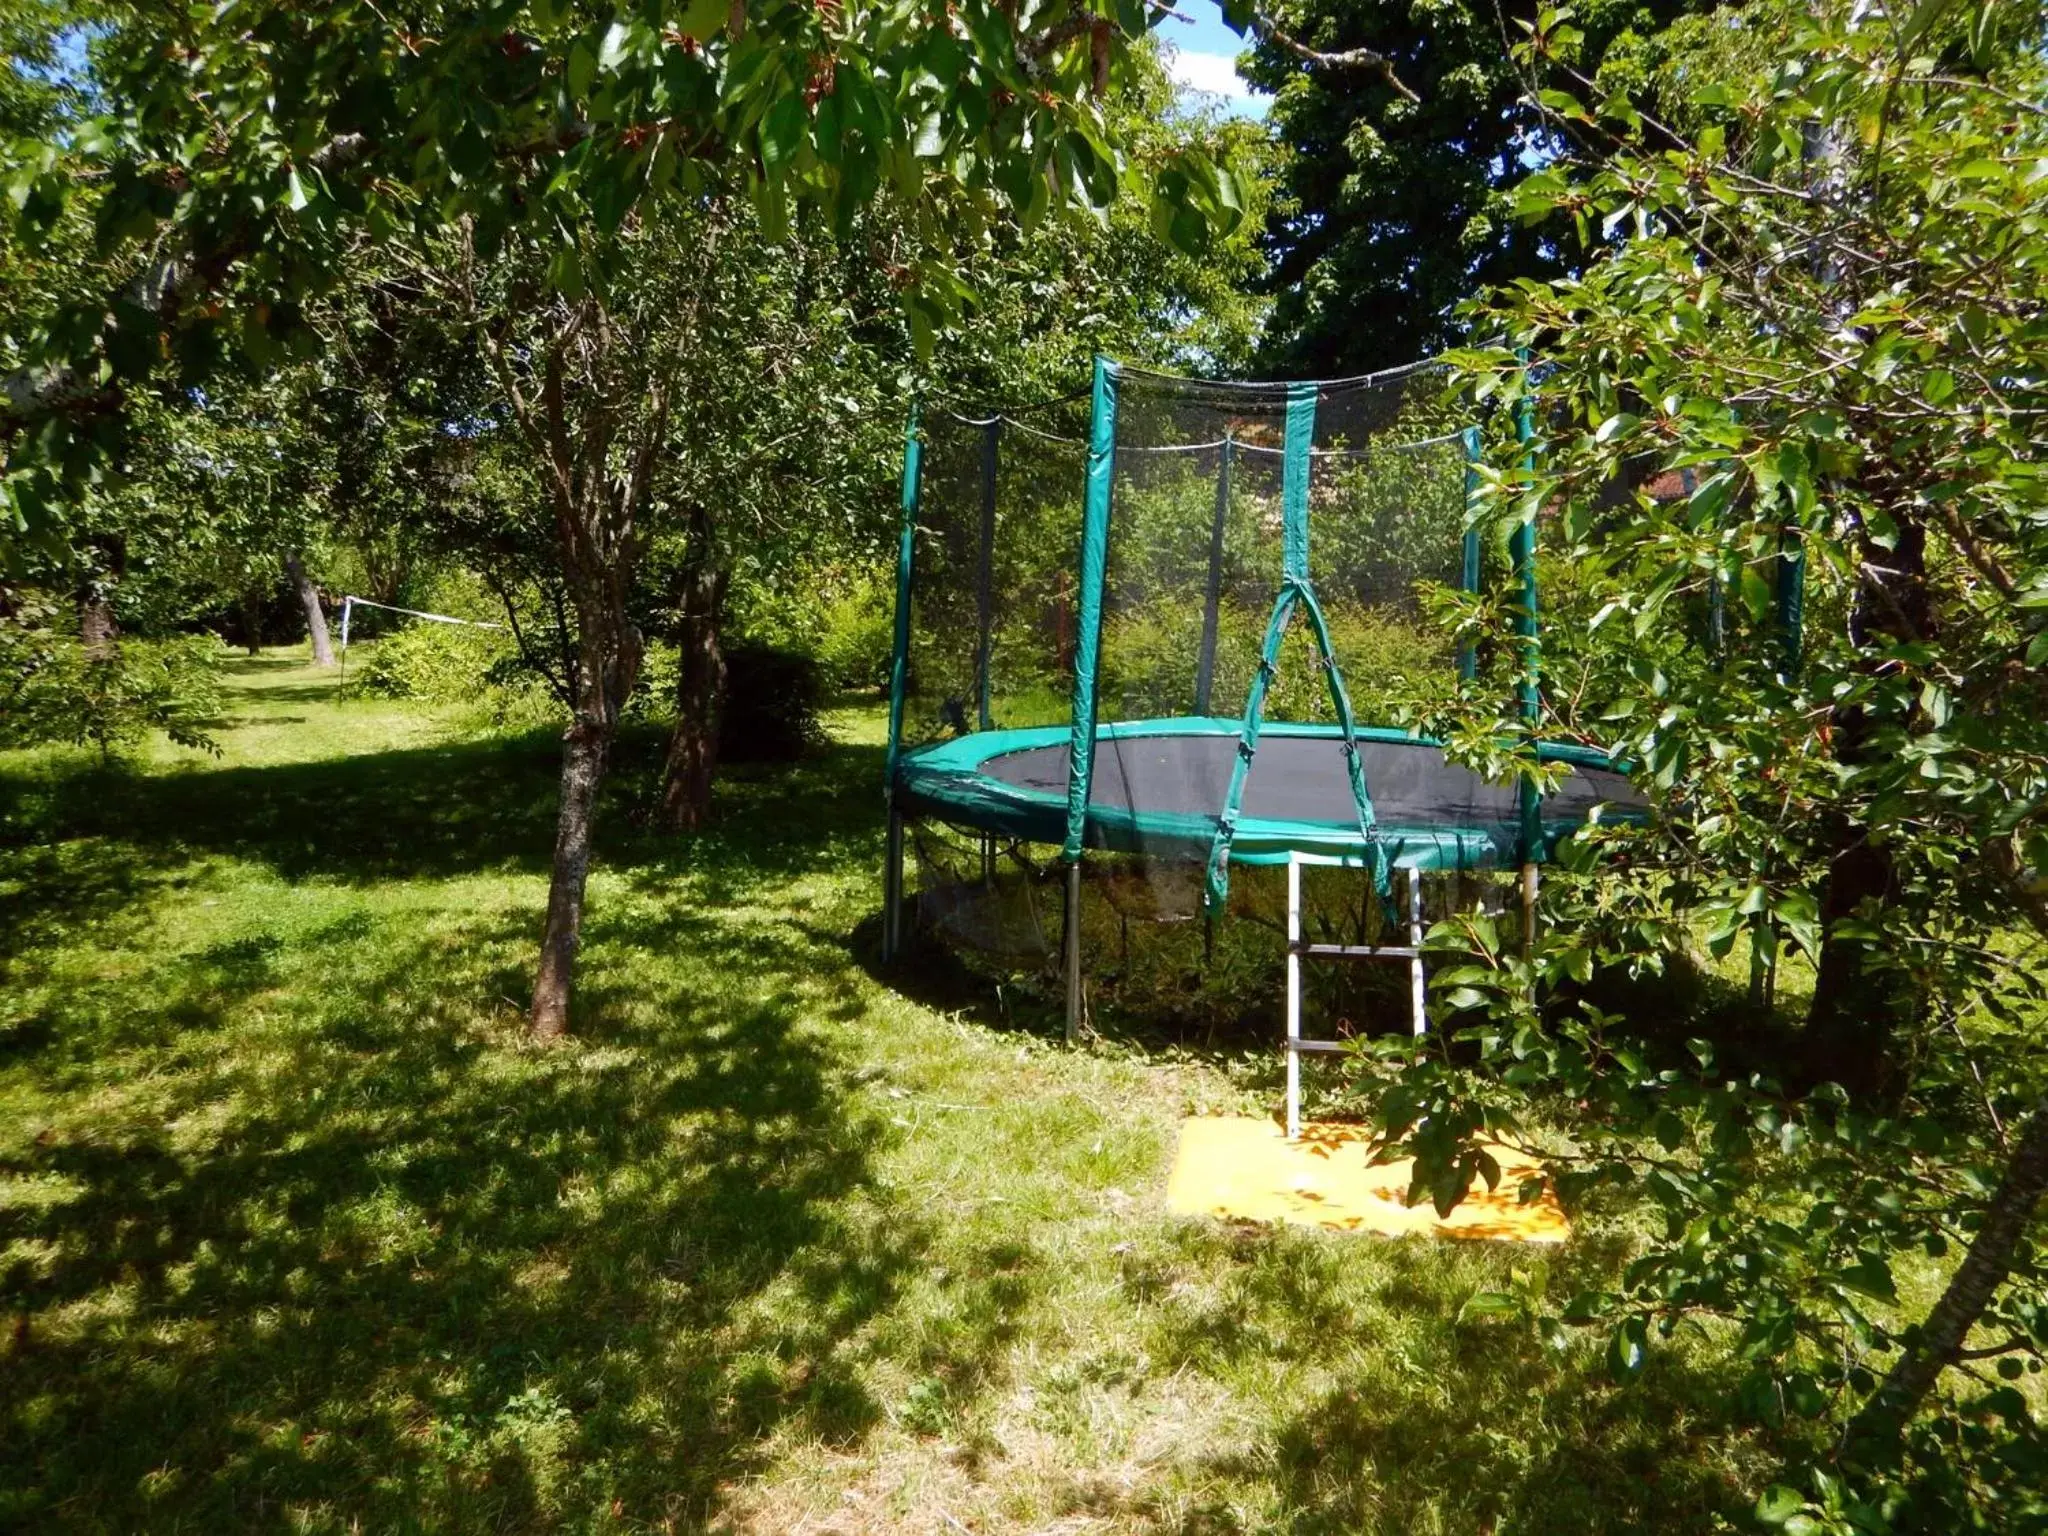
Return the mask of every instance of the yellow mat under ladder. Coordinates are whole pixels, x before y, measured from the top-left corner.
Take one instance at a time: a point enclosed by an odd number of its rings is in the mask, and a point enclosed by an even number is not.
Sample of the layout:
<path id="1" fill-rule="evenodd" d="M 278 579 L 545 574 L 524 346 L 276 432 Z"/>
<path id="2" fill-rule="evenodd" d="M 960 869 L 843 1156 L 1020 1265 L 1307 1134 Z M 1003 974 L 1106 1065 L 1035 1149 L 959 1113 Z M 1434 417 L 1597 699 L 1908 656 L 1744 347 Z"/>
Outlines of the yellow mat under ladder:
<path id="1" fill-rule="evenodd" d="M 1529 1159 L 1498 1145 L 1489 1148 L 1503 1169 L 1499 1186 L 1491 1191 L 1480 1181 L 1448 1218 L 1439 1218 L 1430 1203 L 1411 1208 L 1402 1203 L 1412 1175 L 1409 1160 L 1371 1166 L 1371 1137 L 1359 1127 L 1311 1123 L 1303 1126 L 1299 1140 L 1290 1142 L 1280 1127 L 1264 1119 L 1218 1116 L 1185 1119 L 1168 1190 L 1168 1209 L 1180 1214 L 1265 1222 L 1281 1221 L 1339 1231 L 1388 1235 L 1434 1232 L 1453 1237 L 1559 1244 L 1569 1236 L 1569 1225 L 1550 1191 L 1527 1205 L 1520 1200 L 1520 1183 L 1538 1169 Z"/>

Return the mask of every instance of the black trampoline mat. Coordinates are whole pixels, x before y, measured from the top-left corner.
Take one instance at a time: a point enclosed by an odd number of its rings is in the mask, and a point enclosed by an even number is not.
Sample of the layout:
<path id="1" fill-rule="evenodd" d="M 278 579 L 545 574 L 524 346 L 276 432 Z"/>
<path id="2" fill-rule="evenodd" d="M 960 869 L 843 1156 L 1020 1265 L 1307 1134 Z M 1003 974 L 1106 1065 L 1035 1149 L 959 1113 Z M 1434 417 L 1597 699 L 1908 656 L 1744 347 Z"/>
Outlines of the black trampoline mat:
<path id="1" fill-rule="evenodd" d="M 1216 816 L 1225 804 L 1238 738 L 1222 734 L 1098 736 L 1090 804 L 1138 814 Z M 1358 743 L 1366 787 L 1378 822 L 1392 826 L 1463 828 L 1510 824 L 1517 816 L 1517 790 L 1513 784 L 1493 784 L 1446 759 L 1440 747 L 1424 742 L 1368 741 Z M 1270 734 L 1262 737 L 1247 780 L 1241 812 L 1245 819 L 1342 824 L 1356 819 L 1341 740 L 1333 737 Z M 1620 772 L 1574 766 L 1557 790 L 1543 799 L 1545 822 L 1581 824 L 1599 803 L 1641 808 L 1646 802 Z M 1064 797 L 1068 783 L 1069 744 L 1061 743 L 993 755 L 979 765 L 983 775 L 1018 788 Z"/>

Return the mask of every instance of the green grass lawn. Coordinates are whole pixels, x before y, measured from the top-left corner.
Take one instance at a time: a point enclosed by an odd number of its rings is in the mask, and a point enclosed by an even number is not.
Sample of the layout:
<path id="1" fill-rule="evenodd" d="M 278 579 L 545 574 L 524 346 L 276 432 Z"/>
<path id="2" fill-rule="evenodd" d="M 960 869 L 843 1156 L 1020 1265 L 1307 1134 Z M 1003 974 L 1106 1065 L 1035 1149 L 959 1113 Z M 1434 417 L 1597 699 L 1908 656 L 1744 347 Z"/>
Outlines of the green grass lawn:
<path id="1" fill-rule="evenodd" d="M 628 743 L 601 831 L 573 1044 L 541 1053 L 523 1045 L 521 1013 L 544 898 L 557 742 L 410 705 L 335 698 L 331 680 L 280 654 L 235 665 L 235 717 L 218 760 L 165 747 L 126 769 L 67 754 L 0 754 L 0 1529 L 1537 1532 L 1704 1530 L 1747 1507 L 1772 1460 L 1727 1414 L 1711 1359 L 1660 1351 L 1646 1383 L 1610 1387 L 1592 1349 L 1553 1354 L 1505 1323 L 1458 1321 L 1462 1302 L 1530 1258 L 1494 1248 L 1234 1228 L 1168 1218 L 1161 1201 L 1178 1118 L 1191 1109 L 1269 1107 L 1206 1060 L 1107 1045 L 1077 1052 L 994 1017 L 933 1011 L 874 975 L 882 752 L 872 711 L 836 716 L 834 745 L 803 767 L 729 771 L 711 834 L 676 841 L 640 829 L 652 744 Z M 1552 1264 L 1612 1265 L 1613 1246 L 1588 1238 Z"/>

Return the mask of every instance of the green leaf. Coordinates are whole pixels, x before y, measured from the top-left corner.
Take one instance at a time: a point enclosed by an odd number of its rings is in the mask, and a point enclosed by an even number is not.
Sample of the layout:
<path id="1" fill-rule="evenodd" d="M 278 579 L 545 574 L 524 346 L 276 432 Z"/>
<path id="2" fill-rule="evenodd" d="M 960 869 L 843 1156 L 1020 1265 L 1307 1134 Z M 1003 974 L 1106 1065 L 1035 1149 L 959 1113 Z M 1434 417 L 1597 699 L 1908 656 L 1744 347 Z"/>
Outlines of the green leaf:
<path id="1" fill-rule="evenodd" d="M 566 63 L 565 76 L 568 89 L 573 97 L 582 98 L 588 95 L 596 74 L 597 64 L 596 57 L 585 41 L 578 39 L 571 47 Z"/>
<path id="2" fill-rule="evenodd" d="M 677 23 L 678 31 L 700 43 L 709 41 L 723 28 L 730 11 L 730 0 L 688 0 Z"/>
<path id="3" fill-rule="evenodd" d="M 1475 1292 L 1461 1306 L 1458 1316 L 1460 1322 L 1470 1319 L 1518 1315 L 1523 1309 L 1521 1300 L 1510 1292 Z"/>
<path id="4" fill-rule="evenodd" d="M 626 57 L 632 30 L 624 20 L 617 20 L 612 23 L 605 33 L 597 60 L 597 66 L 603 73 L 614 73 Z"/>
<path id="5" fill-rule="evenodd" d="M 1625 1380 L 1640 1374 L 1647 1359 L 1647 1332 L 1645 1322 L 1640 1318 L 1631 1317 L 1625 1320 L 1610 1338 L 1607 1354 L 1607 1362 L 1610 1373 L 1618 1380 Z"/>
<path id="6" fill-rule="evenodd" d="M 809 120 L 802 97 L 789 93 L 775 101 L 763 119 L 759 131 L 763 167 L 772 175 L 781 171 L 794 159 L 806 136 Z"/>
<path id="7" fill-rule="evenodd" d="M 1882 1258 L 1868 1257 L 1839 1271 L 1836 1279 L 1846 1289 L 1884 1302 L 1896 1302 L 1897 1296 L 1894 1281 L 1889 1266 Z"/>
<path id="8" fill-rule="evenodd" d="M 579 254 L 573 247 L 566 247 L 557 251 L 548 263 L 547 280 L 551 286 L 572 302 L 581 299 L 586 291 L 585 273 Z"/>
<path id="9" fill-rule="evenodd" d="M 1754 1510 L 1755 1517 L 1760 1523 L 1774 1528 L 1783 1527 L 1788 1520 L 1806 1509 L 1806 1500 L 1797 1489 L 1780 1484 L 1771 1486 L 1758 1498 Z"/>

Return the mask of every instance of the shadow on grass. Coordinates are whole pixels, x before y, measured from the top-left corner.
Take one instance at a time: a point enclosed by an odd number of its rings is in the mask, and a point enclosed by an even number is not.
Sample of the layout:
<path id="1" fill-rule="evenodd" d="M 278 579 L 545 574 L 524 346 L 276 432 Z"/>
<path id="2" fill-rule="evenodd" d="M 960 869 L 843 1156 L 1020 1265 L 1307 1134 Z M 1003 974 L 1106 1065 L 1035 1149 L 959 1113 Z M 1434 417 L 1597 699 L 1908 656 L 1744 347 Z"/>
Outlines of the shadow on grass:
<path id="1" fill-rule="evenodd" d="M 40 974 L 50 955 L 134 942 L 152 964 L 146 982 L 67 983 L 0 1014 L 0 1062 L 50 1122 L 0 1139 L 0 1318 L 0 1528 L 120 1528 L 284 1526 L 399 1528 L 701 1525 L 778 1429 L 853 1444 L 883 1416 L 844 1346 L 890 1306 L 926 1240 L 917 1214 L 894 1208 L 870 1172 L 886 1126 L 849 1099 L 845 1067 L 814 1020 L 853 1017 L 859 978 L 831 944 L 733 914 L 764 888 L 869 859 L 879 831 L 879 749 L 836 747 L 809 763 L 725 774 L 713 831 L 686 841 L 652 835 L 631 816 L 659 761 L 652 733 L 627 736 L 601 822 L 599 865 L 654 898 L 687 880 L 688 902 L 598 902 L 588 923 L 575 1044 L 533 1053 L 491 999 L 524 993 L 538 911 L 469 915 L 379 904 L 378 887 L 476 873 L 544 874 L 552 838 L 559 738 L 543 732 L 322 761 L 148 774 L 111 769 L 0 778 L 0 984 Z M 193 862 L 219 853 L 297 880 L 362 888 L 365 904 L 311 931 L 227 938 L 178 956 L 150 949 L 157 898 L 211 878 Z"/>
<path id="2" fill-rule="evenodd" d="M 128 878 L 107 867 L 75 879 L 71 890 L 46 871 L 46 887 L 25 894 L 28 907 L 127 900 L 149 870 L 217 852 L 263 864 L 288 881 L 315 878 L 362 883 L 492 872 L 545 872 L 552 849 L 560 758 L 559 734 L 539 731 L 313 761 L 160 774 L 97 766 L 49 778 L 0 774 L 0 845 L 38 846 L 100 838 L 124 845 Z M 634 868 L 651 877 L 697 871 L 710 881 L 714 901 L 763 876 L 836 868 L 846 859 L 872 860 L 881 819 L 881 749 L 837 744 L 796 765 L 733 767 L 721 775 L 714 826 L 695 838 L 662 837 L 642 827 L 637 810 L 648 802 L 660 753 L 659 739 L 643 729 L 622 736 L 599 820 L 599 867 Z"/>
<path id="3" fill-rule="evenodd" d="M 419 935 L 388 917 L 374 929 L 213 946 L 168 966 L 142 1020 L 59 1014 L 56 1035 L 95 1034 L 151 1076 L 134 1106 L 50 1127 L 0 1162 L 0 1180 L 33 1196 L 0 1208 L 0 1297 L 20 1321 L 0 1360 L 0 1526 L 122 1529 L 275 1525 L 533 1528 L 562 1519 L 697 1526 L 780 1424 L 837 1443 L 859 1440 L 881 1416 L 840 1347 L 888 1306 L 923 1242 L 916 1217 L 888 1208 L 869 1171 L 882 1126 L 853 1108 L 793 971 L 789 945 L 705 922 L 691 930 L 692 966 L 656 975 L 592 966 L 598 1028 L 571 1049 L 538 1054 L 447 1016 L 450 997 L 488 995 L 528 945 L 524 925 L 474 921 Z M 592 931 L 597 949 L 636 948 L 673 936 L 616 925 Z M 778 977 L 756 1000 L 735 999 L 725 977 Z"/>
<path id="4" fill-rule="evenodd" d="M 1557 1533 L 1726 1530 L 1746 1524 L 1748 1509 L 1737 1464 L 1756 1453 L 1732 1413 L 1727 1378 L 1661 1350 L 1643 1378 L 1622 1388 L 1608 1381 L 1596 1344 L 1578 1345 L 1561 1358 L 1513 1323 L 1459 1320 L 1464 1297 L 1528 1258 L 1526 1252 L 1412 1239 L 1378 1243 L 1365 1282 L 1340 1245 L 1277 1231 L 1190 1225 L 1126 1260 L 1122 1286 L 1152 1319 L 1148 1343 L 1157 1370 L 1226 1379 L 1262 1372 L 1290 1387 L 1267 1394 L 1282 1406 L 1247 1442 L 1206 1459 L 1198 1483 L 1267 1485 L 1286 1514 L 1284 1529 L 1303 1535 L 1440 1529 Z M 1175 1516 L 1173 1530 L 1235 1529 L 1226 1508 Z"/>

